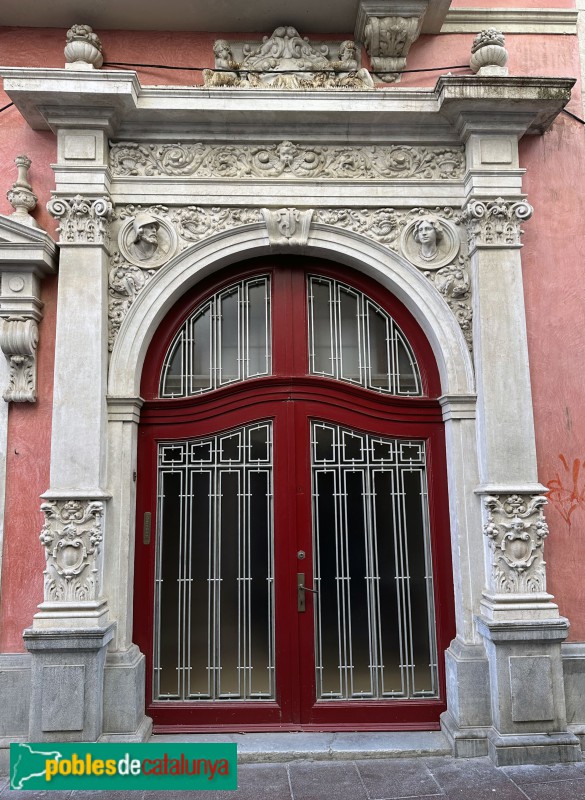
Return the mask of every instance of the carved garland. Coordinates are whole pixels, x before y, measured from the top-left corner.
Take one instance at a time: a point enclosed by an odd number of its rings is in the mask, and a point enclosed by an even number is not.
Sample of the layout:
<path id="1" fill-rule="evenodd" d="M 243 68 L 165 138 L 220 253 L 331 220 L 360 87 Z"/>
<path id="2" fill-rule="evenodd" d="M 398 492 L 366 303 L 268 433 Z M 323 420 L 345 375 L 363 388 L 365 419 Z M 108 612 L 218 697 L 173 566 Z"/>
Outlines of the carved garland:
<path id="1" fill-rule="evenodd" d="M 256 177 L 262 178 L 297 179 L 301 178 L 360 179 L 458 180 L 463 177 L 465 166 L 464 147 L 429 147 L 400 145 L 386 146 L 317 146 L 296 144 L 288 140 L 271 145 L 224 145 L 199 143 L 189 144 L 154 144 L 120 143 L 112 145 L 110 153 L 110 164 L 113 176 L 152 176 L 161 175 L 227 179 Z"/>
<path id="2" fill-rule="evenodd" d="M 73 500 L 42 503 L 41 509 L 45 516 L 45 522 L 40 535 L 41 544 L 45 547 L 46 562 L 45 577 L 45 601 L 93 601 L 99 598 L 100 584 L 97 560 L 102 540 L 102 522 L 104 507 L 101 501 L 82 502 Z"/>
<path id="3" fill-rule="evenodd" d="M 112 349 L 120 327 L 131 305 L 157 270 L 177 252 L 216 233 L 253 223 L 265 222 L 271 245 L 306 244 L 312 222 L 335 226 L 361 234 L 405 256 L 432 282 L 454 313 L 470 348 L 472 344 L 471 286 L 468 255 L 460 250 L 462 217 L 451 208 L 415 209 L 401 212 L 391 208 L 375 209 L 320 209 L 316 210 L 200 207 L 194 206 L 172 210 L 160 204 L 146 208 L 131 205 L 118 209 L 117 216 L 119 249 L 112 256 L 109 277 L 109 348 Z M 437 245 L 424 256 L 424 246 L 416 241 L 416 226 L 422 222 L 434 227 Z M 142 253 L 138 251 L 140 236 L 138 222 L 156 228 L 151 249 L 144 243 Z M 159 258 L 160 248 L 165 250 L 165 261 Z"/>
<path id="4" fill-rule="evenodd" d="M 489 496 L 484 499 L 484 504 L 487 511 L 487 520 L 484 526 L 484 534 L 488 537 L 492 553 L 492 572 L 493 590 L 499 594 L 519 593 L 520 594 L 546 592 L 545 562 L 543 556 L 543 544 L 549 530 L 543 514 L 543 507 L 547 502 L 545 497 L 538 495 L 526 497 L 515 494 L 501 500 L 499 496 Z"/>

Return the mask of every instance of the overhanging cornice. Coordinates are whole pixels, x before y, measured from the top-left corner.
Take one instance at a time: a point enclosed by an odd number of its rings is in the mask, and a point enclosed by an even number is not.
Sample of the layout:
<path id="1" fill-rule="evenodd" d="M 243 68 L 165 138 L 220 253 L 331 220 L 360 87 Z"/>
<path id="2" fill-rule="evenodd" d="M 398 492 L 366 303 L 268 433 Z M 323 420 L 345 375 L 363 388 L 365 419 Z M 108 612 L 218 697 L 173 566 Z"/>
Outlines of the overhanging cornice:
<path id="1" fill-rule="evenodd" d="M 358 140 L 366 134 L 369 141 L 376 138 L 383 140 L 455 141 L 464 138 L 471 129 L 512 132 L 518 135 L 540 133 L 547 129 L 569 100 L 574 78 L 454 76 L 441 76 L 433 89 L 380 89 L 372 91 L 289 91 L 277 90 L 187 87 L 142 87 L 135 72 L 105 71 L 77 72 L 62 69 L 0 68 L 6 93 L 33 129 L 92 128 L 105 129 L 111 137 L 164 138 L 175 136 L 186 138 L 229 138 L 234 135 L 267 139 L 281 136 L 299 139 L 326 135 L 333 139 Z"/>

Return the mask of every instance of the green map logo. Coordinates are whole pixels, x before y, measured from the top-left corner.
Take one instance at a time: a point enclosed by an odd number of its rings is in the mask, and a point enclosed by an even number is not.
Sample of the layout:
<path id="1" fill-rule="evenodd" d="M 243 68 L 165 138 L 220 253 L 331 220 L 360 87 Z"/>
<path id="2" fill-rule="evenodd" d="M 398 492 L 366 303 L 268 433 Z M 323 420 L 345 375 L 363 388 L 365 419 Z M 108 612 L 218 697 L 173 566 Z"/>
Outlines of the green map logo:
<path id="1" fill-rule="evenodd" d="M 108 743 L 12 743 L 10 747 L 10 787 L 14 790 L 145 790 L 237 790 L 237 746 L 231 743 L 211 744 L 155 743 L 140 744 Z"/>

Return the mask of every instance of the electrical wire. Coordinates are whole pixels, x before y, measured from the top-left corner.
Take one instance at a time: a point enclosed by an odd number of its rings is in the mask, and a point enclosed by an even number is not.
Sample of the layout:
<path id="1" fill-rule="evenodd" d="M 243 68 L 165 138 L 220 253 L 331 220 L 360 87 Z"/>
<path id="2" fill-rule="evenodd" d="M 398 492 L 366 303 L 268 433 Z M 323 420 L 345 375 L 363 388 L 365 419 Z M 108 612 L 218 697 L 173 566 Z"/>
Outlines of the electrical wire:
<path id="1" fill-rule="evenodd" d="M 562 113 L 563 113 L 569 116 L 580 123 L 584 125 L 585 125 L 585 120 L 582 119 L 576 115 L 569 111 L 565 109 L 562 109 Z"/>
<path id="2" fill-rule="evenodd" d="M 7 109 L 13 106 L 14 106 L 14 102 L 11 102 L 9 103 L 1 108 L 0 107 L 0 112 L 2 112 Z"/>
<path id="3" fill-rule="evenodd" d="M 184 70 L 202 72 L 209 69 L 214 72 L 221 73 L 254 74 L 272 74 L 276 75 L 291 74 L 312 74 L 317 73 L 330 74 L 336 74 L 338 70 L 318 69 L 314 69 L 302 70 L 298 69 L 290 70 L 266 70 L 230 69 L 217 69 L 205 67 L 183 66 L 173 66 L 157 64 L 143 64 L 124 62 L 104 62 L 102 66 L 117 67 L 127 67 L 152 68 L 174 70 Z M 384 74 L 395 74 L 416 73 L 436 71 L 445 71 L 455 69 L 469 69 L 469 64 L 461 65 L 403 70 L 384 70 Z"/>

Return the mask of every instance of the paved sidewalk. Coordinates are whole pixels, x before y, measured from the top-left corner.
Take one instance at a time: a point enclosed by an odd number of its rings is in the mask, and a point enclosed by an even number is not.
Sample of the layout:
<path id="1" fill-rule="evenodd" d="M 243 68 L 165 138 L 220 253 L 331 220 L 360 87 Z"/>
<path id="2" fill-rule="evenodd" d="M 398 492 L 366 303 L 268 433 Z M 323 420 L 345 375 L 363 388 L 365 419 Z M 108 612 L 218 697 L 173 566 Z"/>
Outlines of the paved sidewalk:
<path id="1" fill-rule="evenodd" d="M 193 800 L 273 800 L 395 800 L 406 798 L 413 800 L 536 800 L 585 800 L 585 763 L 548 766 L 528 766 L 496 768 L 485 758 L 465 760 L 444 756 L 413 758 L 393 758 L 354 760 L 299 760 L 277 763 L 250 763 L 239 766 L 239 789 L 235 792 L 213 791 L 175 792 L 43 792 L 9 791 L 7 779 L 0 779 L 0 800 L 105 800 L 112 795 L 130 800 L 170 800 L 176 795 Z"/>

